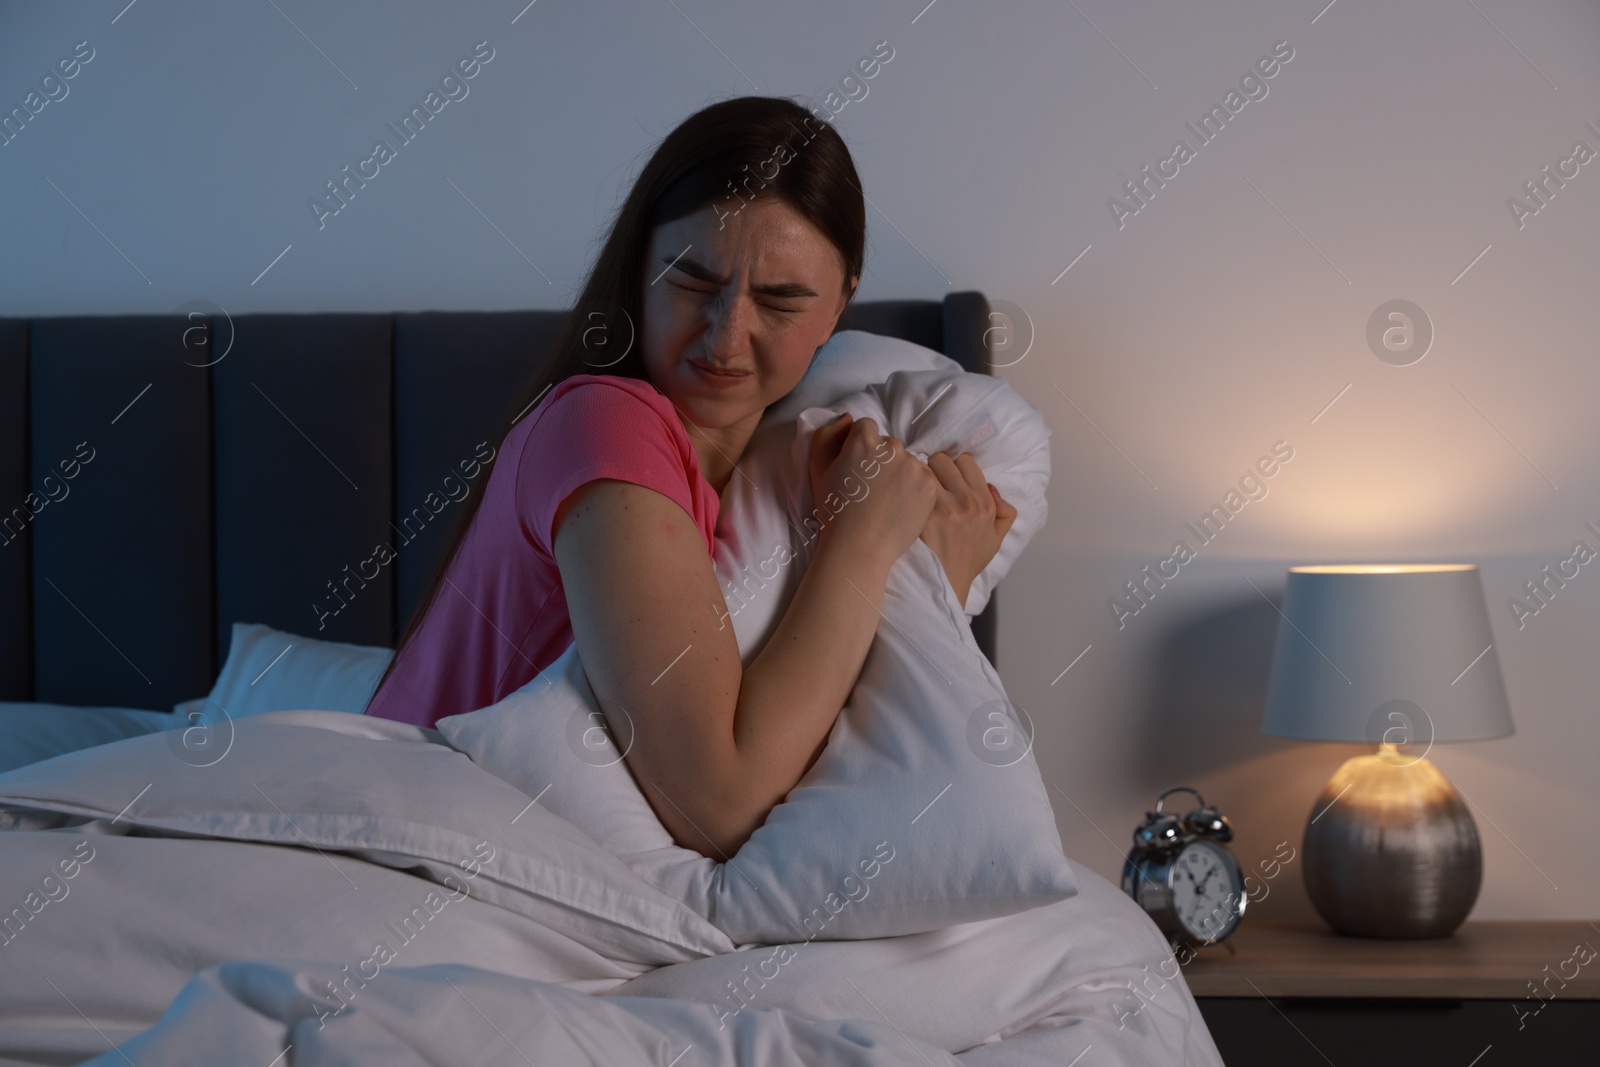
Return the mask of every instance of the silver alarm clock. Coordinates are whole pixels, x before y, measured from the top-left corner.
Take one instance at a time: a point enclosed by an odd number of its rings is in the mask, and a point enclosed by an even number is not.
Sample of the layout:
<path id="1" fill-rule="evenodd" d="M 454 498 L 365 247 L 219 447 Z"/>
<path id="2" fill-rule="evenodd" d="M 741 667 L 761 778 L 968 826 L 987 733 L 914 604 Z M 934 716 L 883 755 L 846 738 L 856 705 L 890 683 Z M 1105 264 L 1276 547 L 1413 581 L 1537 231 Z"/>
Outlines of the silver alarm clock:
<path id="1" fill-rule="evenodd" d="M 1133 833 L 1134 846 L 1125 860 L 1121 882 L 1123 890 L 1140 904 L 1169 938 L 1197 947 L 1226 940 L 1240 924 L 1247 904 L 1243 874 L 1233 854 L 1223 845 L 1232 839 L 1231 823 L 1190 787 L 1175 787 L 1159 795 L 1155 807 Z M 1175 792 L 1191 792 L 1198 801 L 1198 808 L 1181 817 L 1161 811 L 1165 798 Z"/>

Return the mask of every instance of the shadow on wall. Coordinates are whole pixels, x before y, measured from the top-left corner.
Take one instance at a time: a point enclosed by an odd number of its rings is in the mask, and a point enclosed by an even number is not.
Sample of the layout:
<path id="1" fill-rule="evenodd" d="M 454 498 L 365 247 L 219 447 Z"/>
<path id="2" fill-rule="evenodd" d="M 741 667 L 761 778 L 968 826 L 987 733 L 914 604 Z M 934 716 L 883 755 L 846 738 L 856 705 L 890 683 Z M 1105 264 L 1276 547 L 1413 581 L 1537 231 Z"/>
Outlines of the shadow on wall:
<path id="1" fill-rule="evenodd" d="M 1299 857 L 1306 822 L 1324 782 L 1345 759 L 1371 750 L 1364 745 L 1308 744 L 1268 736 L 1261 731 L 1279 615 L 1276 605 L 1257 596 L 1197 614 L 1166 632 L 1154 653 L 1159 673 L 1140 727 L 1147 779 L 1169 785 L 1197 785 L 1232 821 L 1236 836 L 1230 845 L 1248 880 L 1253 920 L 1321 924 L 1305 890 Z M 1279 867 L 1270 858 L 1283 856 L 1290 847 L 1297 858 Z"/>
<path id="2" fill-rule="evenodd" d="M 1279 617 L 1274 605 L 1258 597 L 1197 615 L 1169 630 L 1153 653 L 1159 674 L 1143 716 L 1141 752 L 1147 761 L 1146 772 L 1152 780 L 1182 784 L 1221 774 L 1241 763 L 1279 751 L 1283 743 L 1261 733 L 1275 635 Z"/>

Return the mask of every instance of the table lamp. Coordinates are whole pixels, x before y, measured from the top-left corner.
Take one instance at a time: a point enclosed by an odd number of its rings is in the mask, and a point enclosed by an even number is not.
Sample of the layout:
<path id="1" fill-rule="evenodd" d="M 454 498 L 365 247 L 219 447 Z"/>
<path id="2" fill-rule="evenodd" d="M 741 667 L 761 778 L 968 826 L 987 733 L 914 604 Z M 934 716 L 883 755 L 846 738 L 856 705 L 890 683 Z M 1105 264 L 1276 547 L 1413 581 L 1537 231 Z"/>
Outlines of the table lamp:
<path id="1" fill-rule="evenodd" d="M 1464 921 L 1476 901 L 1483 874 L 1478 830 L 1463 798 L 1425 755 L 1433 743 L 1505 737 L 1513 733 L 1509 705 L 1496 656 L 1478 569 L 1472 564 L 1362 564 L 1291 567 L 1277 631 L 1263 729 L 1269 735 L 1304 740 L 1370 743 L 1378 752 L 1352 758 L 1339 767 L 1310 811 L 1303 844 L 1304 882 L 1316 911 L 1339 933 L 1364 937 L 1423 938 L 1448 936 Z"/>

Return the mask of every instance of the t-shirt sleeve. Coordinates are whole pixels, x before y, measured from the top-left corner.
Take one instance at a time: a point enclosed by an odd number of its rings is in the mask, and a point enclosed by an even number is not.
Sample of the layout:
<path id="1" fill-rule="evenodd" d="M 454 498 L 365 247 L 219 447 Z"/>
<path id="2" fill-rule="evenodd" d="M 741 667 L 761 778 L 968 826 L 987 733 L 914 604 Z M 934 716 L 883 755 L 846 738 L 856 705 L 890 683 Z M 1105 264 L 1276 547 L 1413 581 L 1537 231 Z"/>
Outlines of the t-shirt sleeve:
<path id="1" fill-rule="evenodd" d="M 554 559 L 551 525 L 561 502 L 582 485 L 595 479 L 618 479 L 651 488 L 675 501 L 694 520 L 689 444 L 666 423 L 664 414 L 647 400 L 622 385 L 591 381 L 574 384 L 552 396 L 528 434 L 519 465 L 516 488 L 517 506 L 527 537 L 545 554 Z"/>

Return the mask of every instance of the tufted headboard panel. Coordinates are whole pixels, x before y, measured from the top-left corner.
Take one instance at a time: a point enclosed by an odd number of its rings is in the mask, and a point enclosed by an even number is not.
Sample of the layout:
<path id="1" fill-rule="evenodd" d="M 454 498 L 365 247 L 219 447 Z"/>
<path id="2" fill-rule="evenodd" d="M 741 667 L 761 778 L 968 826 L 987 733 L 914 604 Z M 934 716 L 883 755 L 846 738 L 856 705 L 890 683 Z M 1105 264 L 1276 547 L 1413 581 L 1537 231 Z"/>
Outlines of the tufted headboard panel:
<path id="1" fill-rule="evenodd" d="M 212 320 L 165 316 L 0 319 L 0 700 L 165 709 L 208 691 L 225 656 L 232 622 L 256 622 L 326 640 L 392 646 L 418 602 L 456 516 L 445 478 L 471 470 L 480 447 L 561 322 L 561 311 L 254 315 Z M 988 303 L 970 291 L 935 301 L 872 301 L 851 307 L 839 327 L 894 335 L 945 352 L 968 369 L 987 374 Z M 993 603 L 973 626 L 980 647 L 993 659 Z M 379 544 L 392 546 L 393 558 L 380 563 Z"/>

